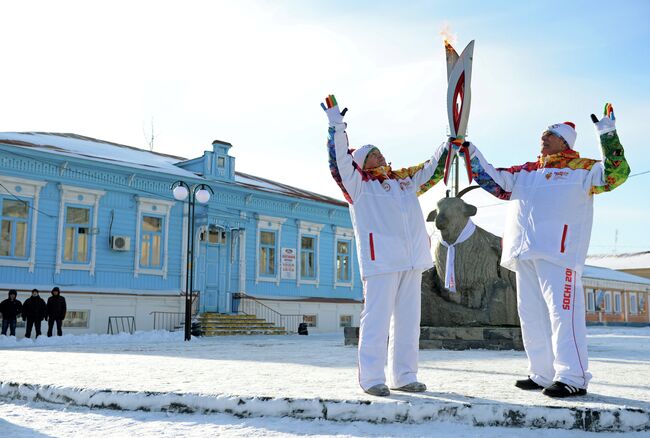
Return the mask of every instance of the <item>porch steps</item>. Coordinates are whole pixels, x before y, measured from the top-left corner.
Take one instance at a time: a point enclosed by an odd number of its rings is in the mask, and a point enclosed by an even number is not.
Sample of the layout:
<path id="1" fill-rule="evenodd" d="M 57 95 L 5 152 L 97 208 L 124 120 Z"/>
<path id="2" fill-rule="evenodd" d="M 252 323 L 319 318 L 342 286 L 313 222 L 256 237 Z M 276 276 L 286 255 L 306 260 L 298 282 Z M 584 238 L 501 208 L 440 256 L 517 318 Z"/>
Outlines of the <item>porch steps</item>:
<path id="1" fill-rule="evenodd" d="M 277 326 L 253 315 L 240 315 L 222 314 L 210 312 L 205 312 L 198 316 L 203 336 L 253 335 L 283 335 L 287 334 L 286 328 Z"/>

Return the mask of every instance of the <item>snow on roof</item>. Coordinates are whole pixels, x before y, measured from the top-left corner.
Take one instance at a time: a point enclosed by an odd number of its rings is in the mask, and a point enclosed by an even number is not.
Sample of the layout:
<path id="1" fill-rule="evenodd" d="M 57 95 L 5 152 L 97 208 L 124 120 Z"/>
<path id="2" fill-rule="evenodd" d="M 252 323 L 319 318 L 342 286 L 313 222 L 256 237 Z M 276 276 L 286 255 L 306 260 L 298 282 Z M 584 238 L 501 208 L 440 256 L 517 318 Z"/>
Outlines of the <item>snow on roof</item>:
<path id="1" fill-rule="evenodd" d="M 75 157 L 168 174 L 190 178 L 200 178 L 202 177 L 182 168 L 176 165 L 186 158 L 146 150 L 71 133 L 23 132 L 5 132 L 0 134 L 0 143 L 26 148 L 39 150 L 64 156 Z M 240 172 L 236 172 L 235 180 L 239 185 L 261 191 L 327 203 L 339 206 L 348 206 L 343 201 L 291 186 Z M 230 143 L 216 140 L 218 143 L 230 145 Z"/>
<path id="2" fill-rule="evenodd" d="M 628 253 L 621 254 L 595 255 L 589 256 L 587 259 L 587 263 L 592 264 L 590 265 L 605 267 L 613 269 L 643 269 L 650 268 L 650 251 L 644 251 L 646 252 Z"/>
<path id="3" fill-rule="evenodd" d="M 588 265 L 585 264 L 582 277 L 599 280 L 606 280 L 630 283 L 642 284 L 650 286 L 650 279 L 615 270 L 604 267 L 600 267 Z"/>
<path id="4" fill-rule="evenodd" d="M 347 204 L 343 201 L 291 186 L 263 178 L 236 171 L 235 176 L 236 182 L 242 185 L 255 188 L 259 190 L 295 197 L 342 206 L 347 206 Z"/>
<path id="5" fill-rule="evenodd" d="M 40 150 L 64 156 L 76 157 L 129 167 L 191 178 L 200 178 L 195 174 L 174 165 L 184 158 L 159 153 L 71 133 L 23 132 L 5 132 L 0 134 L 0 143 L 26 148 Z"/>

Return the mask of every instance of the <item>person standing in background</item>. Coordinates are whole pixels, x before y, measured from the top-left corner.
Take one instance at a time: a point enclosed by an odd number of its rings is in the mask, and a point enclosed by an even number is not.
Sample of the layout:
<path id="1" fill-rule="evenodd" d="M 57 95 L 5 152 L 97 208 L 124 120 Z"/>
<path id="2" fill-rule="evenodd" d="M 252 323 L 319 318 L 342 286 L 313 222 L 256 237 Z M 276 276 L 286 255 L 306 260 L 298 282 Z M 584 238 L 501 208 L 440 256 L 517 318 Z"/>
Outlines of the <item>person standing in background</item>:
<path id="1" fill-rule="evenodd" d="M 17 316 L 21 314 L 22 306 L 21 302 L 17 298 L 17 292 L 14 288 L 8 291 L 8 298 L 0 303 L 0 312 L 2 315 L 2 335 L 6 335 L 9 328 L 10 336 L 15 336 L 15 332 L 17 320 Z"/>
<path id="2" fill-rule="evenodd" d="M 46 318 L 48 322 L 48 331 L 47 336 L 51 337 L 53 333 L 53 327 L 56 322 L 57 329 L 57 336 L 62 336 L 62 324 L 67 311 L 65 298 L 61 296 L 59 287 L 54 287 L 51 292 L 52 296 L 48 298 L 47 305 L 47 313 Z"/>
<path id="3" fill-rule="evenodd" d="M 22 312 L 22 317 L 26 322 L 26 326 L 25 337 L 30 339 L 33 326 L 35 328 L 36 338 L 41 335 L 41 322 L 46 316 L 47 307 L 45 302 L 39 295 L 38 289 L 33 289 L 30 297 L 24 302 Z"/>

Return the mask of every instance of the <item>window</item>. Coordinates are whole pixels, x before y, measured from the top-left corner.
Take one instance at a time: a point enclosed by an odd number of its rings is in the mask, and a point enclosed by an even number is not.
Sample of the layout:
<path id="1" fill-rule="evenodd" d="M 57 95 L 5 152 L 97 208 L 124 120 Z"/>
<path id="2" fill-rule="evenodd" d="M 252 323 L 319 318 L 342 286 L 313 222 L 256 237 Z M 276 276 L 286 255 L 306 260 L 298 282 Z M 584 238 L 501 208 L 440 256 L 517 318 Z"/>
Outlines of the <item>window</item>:
<path id="1" fill-rule="evenodd" d="M 221 156 L 217 158 L 217 166 L 220 168 L 224 168 L 225 166 L 225 157 L 221 157 Z"/>
<path id="2" fill-rule="evenodd" d="M 28 225 L 29 219 L 29 202 L 16 199 L 0 198 L 1 202 L 0 248 L 0 257 L 27 258 Z"/>
<path id="3" fill-rule="evenodd" d="M 162 250 L 163 228 L 163 217 L 144 215 L 142 217 L 140 237 L 141 238 L 140 247 L 140 267 L 145 268 L 158 268 L 162 267 Z"/>
<path id="4" fill-rule="evenodd" d="M 598 311 L 603 311 L 605 306 L 604 301 L 605 303 L 604 293 L 602 290 L 598 290 L 596 296 L 595 310 Z"/>
<path id="5" fill-rule="evenodd" d="M 336 278 L 338 282 L 346 283 L 350 281 L 351 275 L 350 270 L 350 248 L 351 242 L 346 240 L 338 240 L 336 243 Z"/>
<path id="6" fill-rule="evenodd" d="M 297 285 L 304 284 L 319 286 L 319 240 L 321 231 L 324 225 L 300 220 L 298 223 L 298 243 L 299 251 L 298 256 L 299 270 L 300 274 L 297 280 Z"/>
<path id="7" fill-rule="evenodd" d="M 630 293 L 629 298 L 630 296 L 630 313 L 633 314 L 637 314 L 638 312 L 637 299 L 637 294 L 635 293 Z"/>
<path id="8" fill-rule="evenodd" d="M 617 313 L 621 313 L 621 293 L 619 292 L 615 292 L 614 297 L 614 312 Z"/>
<path id="9" fill-rule="evenodd" d="M 89 310 L 73 310 L 71 311 L 67 311 L 65 320 L 63 322 L 63 327 L 76 328 L 88 328 L 89 316 Z"/>
<path id="10" fill-rule="evenodd" d="M 282 241 L 282 226 L 287 218 L 282 218 L 260 215 L 257 216 L 256 260 L 255 279 L 256 283 L 261 282 L 274 282 L 278 285 L 281 281 L 280 256 L 279 246 Z M 294 253 L 298 250 L 294 247 Z"/>
<path id="11" fill-rule="evenodd" d="M 352 315 L 340 315 L 340 322 L 339 326 L 342 327 L 351 327 L 352 325 Z"/>
<path id="12" fill-rule="evenodd" d="M 63 254 L 63 263 L 79 263 L 84 264 L 89 263 L 89 237 L 91 226 L 91 211 L 89 207 L 73 206 L 66 206 L 64 233 Z"/>
<path id="13" fill-rule="evenodd" d="M 638 306 L 639 313 L 645 313 L 645 304 L 646 298 L 644 293 L 639 293 L 638 296 L 639 305 Z"/>
<path id="14" fill-rule="evenodd" d="M 273 231 L 260 231 L 259 274 L 263 276 L 276 276 L 276 233 Z"/>
<path id="15" fill-rule="evenodd" d="M 134 263 L 134 278 L 142 274 L 157 275 L 167 278 L 168 262 L 169 228 L 171 208 L 175 205 L 187 214 L 184 203 L 136 196 L 138 207 L 137 211 L 136 244 Z M 183 221 L 184 234 L 187 233 L 187 221 Z"/>
<path id="16" fill-rule="evenodd" d="M 605 292 L 605 312 L 610 313 L 612 312 L 612 301 L 611 292 L 607 291 L 609 292 Z"/>
<path id="17" fill-rule="evenodd" d="M 207 243 L 211 245 L 218 245 L 226 243 L 226 232 L 224 229 L 211 225 L 206 232 L 201 234 L 201 240 L 205 241 L 207 237 Z"/>
<path id="18" fill-rule="evenodd" d="M 301 270 L 301 278 L 306 279 L 315 279 L 316 275 L 315 270 L 315 246 L 316 238 L 313 236 L 302 236 L 301 239 L 300 262 Z"/>
<path id="19" fill-rule="evenodd" d="M 317 315 L 303 315 L 303 322 L 307 324 L 308 327 L 317 327 Z"/>
<path id="20" fill-rule="evenodd" d="M 105 193 L 104 191 L 76 187 L 59 184 L 61 195 L 59 210 L 59 222 L 55 272 L 58 273 L 62 270 L 84 270 L 89 271 L 90 275 L 94 275 L 96 255 L 96 243 L 99 230 L 97 227 L 99 203 L 101 198 Z"/>
<path id="21" fill-rule="evenodd" d="M 587 289 L 587 311 L 592 312 L 596 311 L 595 310 L 595 298 L 593 289 Z"/>
<path id="22" fill-rule="evenodd" d="M 354 261 L 352 255 L 353 250 L 354 234 L 352 229 L 340 227 L 334 227 L 334 247 L 332 263 L 333 263 L 333 277 L 334 287 L 344 287 L 352 289 L 354 286 L 353 265 Z"/>
<path id="23" fill-rule="evenodd" d="M 28 269 L 30 273 L 34 272 L 36 253 L 37 223 L 40 215 L 32 212 L 38 210 L 40 193 L 41 188 L 46 185 L 46 182 L 12 177 L 0 173 L 0 266 L 23 267 Z"/>

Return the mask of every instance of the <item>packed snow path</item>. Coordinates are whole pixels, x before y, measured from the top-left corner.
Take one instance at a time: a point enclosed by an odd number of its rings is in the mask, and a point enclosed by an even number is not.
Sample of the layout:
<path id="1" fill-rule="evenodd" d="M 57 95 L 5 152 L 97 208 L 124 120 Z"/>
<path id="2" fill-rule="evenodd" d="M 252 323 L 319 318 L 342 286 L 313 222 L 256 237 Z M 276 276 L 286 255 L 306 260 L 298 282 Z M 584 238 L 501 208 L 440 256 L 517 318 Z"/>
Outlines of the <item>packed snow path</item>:
<path id="1" fill-rule="evenodd" d="M 421 351 L 420 377 L 430 388 L 426 393 L 413 395 L 396 393 L 387 398 L 370 397 L 361 392 L 356 382 L 356 348 L 343 346 L 342 334 L 299 336 L 206 338 L 183 342 L 181 334 L 143 333 L 132 336 L 65 336 L 61 338 L 41 338 L 37 341 L 0 338 L 0 382 L 0 395 L 5 399 L 43 400 L 85 406 L 108 407 L 119 409 L 188 412 L 223 412 L 245 417 L 265 416 L 354 421 L 419 423 L 435 420 L 446 420 L 470 425 L 573 428 L 586 430 L 639 431 L 650 429 L 650 328 L 626 329 L 591 328 L 589 334 L 591 369 L 594 376 L 587 398 L 565 400 L 550 399 L 537 392 L 525 392 L 513 387 L 514 380 L 526 375 L 525 353 L 512 351 Z"/>

